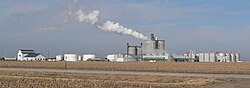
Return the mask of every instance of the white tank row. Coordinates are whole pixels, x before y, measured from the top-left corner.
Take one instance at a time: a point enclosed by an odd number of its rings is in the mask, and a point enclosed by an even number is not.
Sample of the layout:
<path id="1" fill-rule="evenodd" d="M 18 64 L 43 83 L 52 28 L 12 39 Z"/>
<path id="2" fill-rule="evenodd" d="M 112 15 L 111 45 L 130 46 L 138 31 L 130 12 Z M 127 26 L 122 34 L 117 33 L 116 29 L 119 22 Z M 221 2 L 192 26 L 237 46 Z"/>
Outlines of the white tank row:
<path id="1" fill-rule="evenodd" d="M 94 60 L 96 57 L 96 55 L 92 54 L 85 54 L 81 55 L 75 54 L 65 54 L 63 55 L 57 55 L 56 57 L 56 61 L 64 61 L 62 60 L 67 61 L 81 61 Z"/>
<path id="2" fill-rule="evenodd" d="M 199 62 L 240 62 L 240 53 L 229 53 L 219 52 L 213 53 L 215 52 L 211 52 L 209 53 L 201 53 L 197 54 L 200 56 L 198 56 L 199 60 Z"/>

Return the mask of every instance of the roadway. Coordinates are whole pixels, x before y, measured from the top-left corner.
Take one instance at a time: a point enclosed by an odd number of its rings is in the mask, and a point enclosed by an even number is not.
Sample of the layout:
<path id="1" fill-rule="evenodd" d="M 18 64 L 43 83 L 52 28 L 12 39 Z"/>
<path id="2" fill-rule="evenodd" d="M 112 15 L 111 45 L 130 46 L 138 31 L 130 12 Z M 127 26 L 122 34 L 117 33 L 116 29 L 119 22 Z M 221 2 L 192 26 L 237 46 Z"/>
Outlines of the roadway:
<path id="1" fill-rule="evenodd" d="M 228 78 L 250 78 L 250 75 L 234 74 L 212 74 L 196 73 L 172 73 L 156 72 L 146 72 L 130 71 L 106 71 L 90 70 L 82 70 L 66 69 L 67 70 L 63 69 L 42 69 L 38 68 L 40 69 L 30 68 L 0 68 L 0 70 L 5 71 L 24 71 L 41 72 L 56 72 L 73 73 L 85 73 L 102 74 L 117 74 L 134 75 L 143 75 L 160 76 L 185 76 L 202 77 L 211 77 Z"/>

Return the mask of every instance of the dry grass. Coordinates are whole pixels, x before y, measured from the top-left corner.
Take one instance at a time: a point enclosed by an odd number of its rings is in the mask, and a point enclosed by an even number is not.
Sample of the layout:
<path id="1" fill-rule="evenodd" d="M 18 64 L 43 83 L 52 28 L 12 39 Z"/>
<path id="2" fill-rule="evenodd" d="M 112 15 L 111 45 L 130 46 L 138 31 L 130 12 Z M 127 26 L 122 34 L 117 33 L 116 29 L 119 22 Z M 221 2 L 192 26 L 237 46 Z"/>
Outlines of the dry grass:
<path id="1" fill-rule="evenodd" d="M 177 88 L 175 87 L 198 88 L 203 87 L 209 84 L 214 83 L 219 83 L 225 81 L 225 79 L 210 78 L 200 77 L 180 77 L 158 76 L 153 76 L 131 75 L 115 75 L 95 74 L 91 74 L 71 73 L 67 73 L 45 72 L 32 72 L 12 71 L 0 71 L 0 87 L 3 88 L 10 88 L 8 87 L 15 88 L 85 88 L 83 87 L 90 88 L 94 87 L 97 88 L 136 88 L 134 87 L 141 88 L 161 88 L 172 87 Z"/>
<path id="2" fill-rule="evenodd" d="M 126 62 L 122 63 L 116 62 L 67 62 L 67 69 L 73 69 L 92 70 L 102 70 L 121 71 L 138 71 L 157 72 L 169 72 L 188 73 L 219 73 L 238 74 L 250 74 L 250 63 L 248 62 L 234 63 L 203 63 L 183 62 L 158 62 L 154 63 L 146 62 Z M 64 69 L 65 63 L 66 62 L 27 62 L 7 61 L 0 61 L 0 67 L 11 68 L 41 68 L 60 69 Z"/>

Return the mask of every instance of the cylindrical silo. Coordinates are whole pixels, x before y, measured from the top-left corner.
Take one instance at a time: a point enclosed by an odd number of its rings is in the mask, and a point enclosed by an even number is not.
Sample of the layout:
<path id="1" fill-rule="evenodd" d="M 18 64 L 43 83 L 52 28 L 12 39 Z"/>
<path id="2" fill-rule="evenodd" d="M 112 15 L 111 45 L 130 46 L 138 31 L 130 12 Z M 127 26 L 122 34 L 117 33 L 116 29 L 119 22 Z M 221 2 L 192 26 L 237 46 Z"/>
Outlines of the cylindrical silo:
<path id="1" fill-rule="evenodd" d="M 236 58 L 236 62 L 239 62 L 240 60 L 240 53 L 237 53 L 235 54 Z"/>
<path id="2" fill-rule="evenodd" d="M 148 40 L 146 41 L 144 41 L 143 48 L 143 54 L 150 55 L 155 54 L 156 48 L 156 41 Z"/>
<path id="3" fill-rule="evenodd" d="M 165 40 L 157 40 L 157 49 L 165 50 Z"/>
<path id="4" fill-rule="evenodd" d="M 164 55 L 165 51 L 165 40 L 157 40 L 157 52 L 158 50 L 157 54 L 160 55 Z"/>
<path id="5" fill-rule="evenodd" d="M 231 62 L 231 57 L 230 53 L 226 53 L 226 62 Z"/>
<path id="6" fill-rule="evenodd" d="M 64 60 L 67 61 L 78 61 L 78 57 L 77 54 L 64 54 Z"/>
<path id="7" fill-rule="evenodd" d="M 204 53 L 199 53 L 199 62 L 205 62 L 204 57 Z"/>
<path id="8" fill-rule="evenodd" d="M 231 60 L 232 62 L 236 62 L 236 57 L 234 53 L 231 53 Z"/>
<path id="9" fill-rule="evenodd" d="M 210 57 L 209 53 L 204 53 L 204 62 L 210 62 Z"/>
<path id="10" fill-rule="evenodd" d="M 137 55 L 137 47 L 135 46 L 128 46 L 128 55 Z"/>
<path id="11" fill-rule="evenodd" d="M 211 62 L 216 62 L 217 61 L 216 56 L 216 54 L 212 52 L 209 53 L 210 57 L 209 55 L 210 61 Z"/>

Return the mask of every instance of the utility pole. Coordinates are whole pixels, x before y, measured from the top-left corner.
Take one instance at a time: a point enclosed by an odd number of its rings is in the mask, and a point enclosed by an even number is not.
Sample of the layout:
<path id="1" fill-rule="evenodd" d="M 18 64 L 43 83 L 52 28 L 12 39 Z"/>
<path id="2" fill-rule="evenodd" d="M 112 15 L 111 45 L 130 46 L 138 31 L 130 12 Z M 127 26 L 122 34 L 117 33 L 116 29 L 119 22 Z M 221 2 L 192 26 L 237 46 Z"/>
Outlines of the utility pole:
<path id="1" fill-rule="evenodd" d="M 65 59 L 65 66 L 64 68 L 66 71 L 67 67 L 67 61 Z"/>

